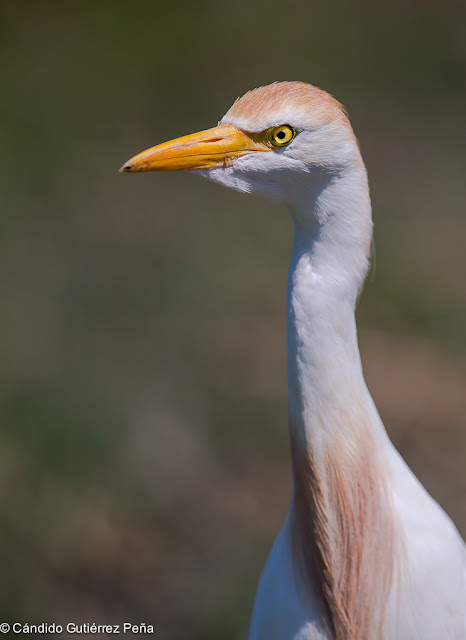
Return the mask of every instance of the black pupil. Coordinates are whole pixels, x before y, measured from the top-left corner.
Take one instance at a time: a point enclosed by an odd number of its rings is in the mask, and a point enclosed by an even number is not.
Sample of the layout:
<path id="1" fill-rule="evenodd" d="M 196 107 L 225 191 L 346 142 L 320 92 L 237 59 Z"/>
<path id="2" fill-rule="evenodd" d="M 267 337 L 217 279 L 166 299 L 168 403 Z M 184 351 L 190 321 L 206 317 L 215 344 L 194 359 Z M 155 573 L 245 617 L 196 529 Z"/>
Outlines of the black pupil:
<path id="1" fill-rule="evenodd" d="M 285 138 L 285 134 L 286 135 L 284 131 L 280 131 L 277 133 L 277 137 L 280 139 L 281 139 Z"/>

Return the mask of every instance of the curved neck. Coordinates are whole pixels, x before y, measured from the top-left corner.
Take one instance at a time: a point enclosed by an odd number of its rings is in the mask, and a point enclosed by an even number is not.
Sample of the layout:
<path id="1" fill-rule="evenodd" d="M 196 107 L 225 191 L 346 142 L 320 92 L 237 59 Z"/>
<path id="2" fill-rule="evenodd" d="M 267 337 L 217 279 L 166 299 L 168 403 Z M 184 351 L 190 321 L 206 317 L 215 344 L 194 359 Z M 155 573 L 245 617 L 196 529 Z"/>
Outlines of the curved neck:
<path id="1" fill-rule="evenodd" d="M 336 640 L 368 640 L 382 637 L 383 613 L 388 588 L 391 582 L 393 558 L 393 517 L 386 484 L 384 447 L 387 437 L 381 422 L 373 419 L 370 396 L 364 381 L 359 353 L 354 312 L 357 298 L 366 274 L 372 226 L 366 174 L 364 168 L 334 176 L 323 176 L 309 183 L 292 207 L 295 231 L 288 286 L 288 320 L 287 324 L 290 431 L 294 480 L 292 519 L 297 566 L 304 566 L 309 580 L 320 590 Z"/>
<path id="2" fill-rule="evenodd" d="M 346 174 L 331 176 L 320 175 L 309 183 L 299 194 L 299 201 L 290 207 L 295 225 L 295 232 L 288 281 L 288 311 L 287 330 L 288 352 L 289 404 L 291 422 L 296 438 L 318 437 L 314 432 L 317 422 L 322 423 L 330 438 L 338 417 L 356 402 L 360 404 L 368 394 L 362 372 L 355 321 L 355 307 L 369 264 L 368 253 L 372 232 L 371 211 L 365 169 L 360 169 Z M 334 416 L 335 420 L 328 421 L 328 415 Z"/>

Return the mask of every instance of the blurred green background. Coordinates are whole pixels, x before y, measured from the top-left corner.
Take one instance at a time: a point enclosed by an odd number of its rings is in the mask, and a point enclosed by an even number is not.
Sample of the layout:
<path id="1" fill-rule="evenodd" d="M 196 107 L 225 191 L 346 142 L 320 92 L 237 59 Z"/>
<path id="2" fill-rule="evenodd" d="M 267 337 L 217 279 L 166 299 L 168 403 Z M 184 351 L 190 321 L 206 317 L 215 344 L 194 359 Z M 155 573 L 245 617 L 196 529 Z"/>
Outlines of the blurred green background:
<path id="1" fill-rule="evenodd" d="M 360 343 L 367 380 L 392 439 L 420 478 L 466 534 L 466 370 L 465 203 L 466 14 L 464 2 L 338 1 L 137 2 L 85 1 L 0 3 L 0 177 L 2 200 L 0 223 L 0 562 L 0 618 L 12 621 L 143 622 L 155 625 L 159 639 L 244 639 L 258 575 L 286 511 L 290 488 L 286 398 L 285 325 L 286 278 L 292 231 L 287 212 L 277 205 L 228 191 L 187 174 L 120 175 L 117 168 L 135 153 L 166 139 L 215 125 L 236 97 L 250 88 L 276 80 L 304 80 L 328 90 L 347 106 L 369 170 L 376 233 L 377 263 L 359 306 Z"/>

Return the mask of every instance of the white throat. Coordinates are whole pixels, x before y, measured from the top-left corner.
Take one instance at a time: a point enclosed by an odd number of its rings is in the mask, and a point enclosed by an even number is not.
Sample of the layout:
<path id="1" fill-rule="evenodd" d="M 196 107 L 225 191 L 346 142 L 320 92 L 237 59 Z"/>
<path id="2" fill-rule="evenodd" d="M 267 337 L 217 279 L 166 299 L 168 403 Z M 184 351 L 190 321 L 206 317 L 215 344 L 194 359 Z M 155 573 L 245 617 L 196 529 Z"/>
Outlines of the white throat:
<path id="1" fill-rule="evenodd" d="M 364 169 L 342 175 L 329 176 L 322 174 L 299 193 L 299 200 L 290 206 L 295 225 L 295 231 L 288 283 L 288 321 L 287 325 L 288 345 L 289 401 L 293 424 L 299 424 L 306 429 L 318 407 L 328 403 L 324 410 L 328 419 L 329 412 L 347 409 L 352 404 L 348 394 L 361 397 L 361 387 L 365 387 L 358 348 L 354 313 L 358 295 L 362 287 L 369 263 L 368 254 L 372 232 L 371 212 L 366 173 Z"/>

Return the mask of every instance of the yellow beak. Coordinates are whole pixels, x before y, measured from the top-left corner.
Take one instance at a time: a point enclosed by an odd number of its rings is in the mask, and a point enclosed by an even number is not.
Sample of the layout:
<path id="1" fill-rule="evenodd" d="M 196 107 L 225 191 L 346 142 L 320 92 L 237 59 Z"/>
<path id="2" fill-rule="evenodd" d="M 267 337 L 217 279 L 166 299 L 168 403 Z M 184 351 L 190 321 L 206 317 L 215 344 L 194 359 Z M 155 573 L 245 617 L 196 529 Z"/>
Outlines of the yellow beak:
<path id="1" fill-rule="evenodd" d="M 217 127 L 175 139 L 151 148 L 133 157 L 121 167 L 120 172 L 133 172 L 171 170 L 207 169 L 230 166 L 235 159 L 246 154 L 259 151 L 270 151 L 270 147 L 263 140 L 261 135 L 246 133 L 231 125 L 219 125 Z"/>

